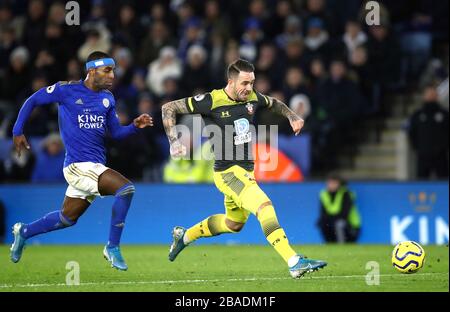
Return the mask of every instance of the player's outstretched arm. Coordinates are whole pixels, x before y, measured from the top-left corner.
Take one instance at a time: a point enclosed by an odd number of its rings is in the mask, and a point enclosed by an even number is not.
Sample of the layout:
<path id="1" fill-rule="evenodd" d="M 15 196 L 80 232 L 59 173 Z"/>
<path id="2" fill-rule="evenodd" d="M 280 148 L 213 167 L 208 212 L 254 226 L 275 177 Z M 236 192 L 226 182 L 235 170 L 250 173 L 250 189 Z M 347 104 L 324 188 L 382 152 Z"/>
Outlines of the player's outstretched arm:
<path id="1" fill-rule="evenodd" d="M 13 128 L 13 143 L 19 158 L 21 154 L 22 148 L 30 149 L 30 145 L 28 143 L 26 138 L 23 133 L 23 129 L 25 124 L 32 112 L 35 107 L 50 104 L 59 101 L 60 94 L 59 93 L 59 84 L 54 84 L 54 85 L 42 88 L 33 94 L 25 101 L 20 110 L 16 121 Z"/>
<path id="2" fill-rule="evenodd" d="M 186 99 L 180 99 L 173 101 L 167 103 L 162 106 L 162 119 L 165 131 L 167 135 L 170 145 L 170 151 L 171 155 L 175 157 L 184 156 L 186 153 L 186 148 L 178 140 L 178 134 L 176 128 L 176 114 L 189 114 L 189 111 L 186 105 Z"/>
<path id="3" fill-rule="evenodd" d="M 272 97 L 270 97 L 271 105 L 270 110 L 274 112 L 282 115 L 286 117 L 289 121 L 295 135 L 299 134 L 304 124 L 304 120 L 294 112 L 284 103 Z"/>
<path id="4" fill-rule="evenodd" d="M 114 107 L 108 111 L 107 120 L 107 126 L 110 134 L 113 139 L 118 140 L 123 139 L 131 135 L 136 134 L 139 130 L 148 126 L 152 126 L 153 124 L 152 118 L 147 114 L 143 114 L 133 120 L 133 122 L 126 126 L 121 125 Z"/>

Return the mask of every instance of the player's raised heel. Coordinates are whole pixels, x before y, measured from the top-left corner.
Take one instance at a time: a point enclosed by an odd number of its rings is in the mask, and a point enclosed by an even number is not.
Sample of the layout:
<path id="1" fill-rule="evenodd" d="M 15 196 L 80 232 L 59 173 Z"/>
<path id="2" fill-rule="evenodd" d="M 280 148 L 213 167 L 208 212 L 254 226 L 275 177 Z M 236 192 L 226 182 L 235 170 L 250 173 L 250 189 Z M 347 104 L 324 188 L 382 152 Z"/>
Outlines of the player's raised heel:
<path id="1" fill-rule="evenodd" d="M 111 267 L 116 268 L 116 269 L 125 271 L 129 268 L 128 267 L 123 258 L 121 254 L 120 248 L 119 246 L 115 247 L 111 247 L 105 246 L 103 252 L 104 257 L 107 261 L 111 263 Z"/>
<path id="2" fill-rule="evenodd" d="M 23 250 L 25 246 L 26 239 L 21 235 L 21 228 L 25 225 L 22 223 L 15 223 L 12 229 L 12 232 L 14 236 L 14 241 L 10 249 L 10 258 L 12 262 L 17 263 L 21 258 Z"/>
<path id="3" fill-rule="evenodd" d="M 299 255 L 299 258 L 298 263 L 288 269 L 290 273 L 293 278 L 301 278 L 304 274 L 313 272 L 325 267 L 328 264 L 325 262 L 320 260 L 316 260 L 308 259 L 303 256 Z"/>
<path id="4" fill-rule="evenodd" d="M 178 254 L 187 246 L 184 242 L 184 236 L 186 232 L 186 229 L 182 227 L 178 226 L 175 226 L 172 232 L 172 235 L 173 241 L 170 247 L 169 254 L 169 259 L 170 261 L 174 261 Z"/>

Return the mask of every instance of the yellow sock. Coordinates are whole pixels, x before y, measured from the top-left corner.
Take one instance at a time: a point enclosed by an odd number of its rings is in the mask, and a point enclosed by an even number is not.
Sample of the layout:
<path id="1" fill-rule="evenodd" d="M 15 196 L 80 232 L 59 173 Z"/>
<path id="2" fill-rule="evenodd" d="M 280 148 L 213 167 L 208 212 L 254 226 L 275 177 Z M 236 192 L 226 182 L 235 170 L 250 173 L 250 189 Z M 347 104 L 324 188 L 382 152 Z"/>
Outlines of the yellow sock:
<path id="1" fill-rule="evenodd" d="M 268 241 L 285 261 L 287 264 L 289 259 L 297 254 L 292 248 L 289 243 L 284 230 L 280 226 L 275 213 L 273 206 L 265 206 L 258 214 L 258 219 L 261 225 L 263 231 Z"/>
<path id="2" fill-rule="evenodd" d="M 225 214 L 217 214 L 209 217 L 205 219 L 193 226 L 187 230 L 185 236 L 186 236 L 185 243 L 189 243 L 196 240 L 201 237 L 207 237 L 216 236 L 225 233 L 235 233 L 227 227 L 225 222 L 226 216 Z"/>

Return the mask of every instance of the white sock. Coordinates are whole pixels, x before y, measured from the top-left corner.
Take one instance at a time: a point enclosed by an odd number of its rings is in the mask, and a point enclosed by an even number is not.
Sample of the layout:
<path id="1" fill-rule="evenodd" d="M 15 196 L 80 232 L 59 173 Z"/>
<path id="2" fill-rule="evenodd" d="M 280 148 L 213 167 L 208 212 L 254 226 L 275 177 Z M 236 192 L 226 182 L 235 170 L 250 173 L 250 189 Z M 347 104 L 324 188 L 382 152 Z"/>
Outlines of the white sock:
<path id="1" fill-rule="evenodd" d="M 288 261 L 288 266 L 291 267 L 295 266 L 298 262 L 300 257 L 297 255 L 293 255 L 295 256 L 290 257 Z"/>
<path id="2" fill-rule="evenodd" d="M 188 236 L 186 232 L 183 237 L 183 241 L 185 245 L 187 245 L 191 243 L 191 241 Z"/>

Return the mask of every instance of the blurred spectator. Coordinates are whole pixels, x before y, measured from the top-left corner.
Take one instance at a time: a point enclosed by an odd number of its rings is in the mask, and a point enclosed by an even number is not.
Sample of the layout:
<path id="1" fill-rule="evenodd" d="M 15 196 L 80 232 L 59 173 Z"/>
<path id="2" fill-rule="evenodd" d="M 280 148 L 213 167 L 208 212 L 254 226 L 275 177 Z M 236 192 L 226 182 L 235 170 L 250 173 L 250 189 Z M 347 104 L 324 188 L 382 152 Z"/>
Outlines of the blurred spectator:
<path id="1" fill-rule="evenodd" d="M 35 161 L 35 157 L 32 151 L 27 149 L 23 149 L 20 158 L 17 154 L 14 148 L 12 146 L 9 157 L 4 160 L 2 166 L 3 164 L 5 175 L 5 182 L 26 182 L 30 181 L 32 170 L 34 166 Z"/>
<path id="2" fill-rule="evenodd" d="M 65 4 L 62 2 L 58 2 L 58 1 L 51 4 L 49 10 L 49 14 L 47 20 L 48 24 L 64 25 L 65 23 L 65 19 L 66 15 Z"/>
<path id="3" fill-rule="evenodd" d="M 10 6 L 6 3 L 0 3 L 0 33 L 2 33 L 6 30 L 9 29 L 13 29 L 11 23 L 13 16 L 13 14 Z"/>
<path id="4" fill-rule="evenodd" d="M 275 11 L 273 15 L 270 19 L 271 23 L 267 33 L 268 37 L 277 37 L 277 44 L 279 44 L 277 35 L 281 34 L 284 31 L 288 36 L 298 32 L 300 35 L 301 29 L 301 22 L 295 14 L 294 10 L 292 6 L 292 2 L 288 0 L 280 0 L 276 2 L 276 6 Z"/>
<path id="5" fill-rule="evenodd" d="M 202 27 L 201 21 L 198 17 L 193 17 L 186 21 L 183 30 L 183 34 L 179 41 L 178 51 L 178 55 L 182 62 L 186 62 L 187 54 L 188 49 L 193 45 L 199 45 L 203 46 L 205 42 L 206 38 L 205 37 L 205 33 Z"/>
<path id="6" fill-rule="evenodd" d="M 17 96 L 23 89 L 27 87 L 30 81 L 30 68 L 29 64 L 30 56 L 27 48 L 20 46 L 14 49 L 11 53 L 9 59 L 10 63 L 6 72 L 5 76 L 8 79 L 4 79 L 1 89 L 2 98 L 14 102 L 17 100 Z"/>
<path id="7" fill-rule="evenodd" d="M 290 67 L 298 67 L 304 70 L 308 68 L 310 57 L 309 55 L 305 54 L 305 50 L 303 41 L 299 38 L 295 37 L 288 40 L 285 51 L 285 56 L 282 62 L 283 66 L 283 70 L 286 71 Z"/>
<path id="8" fill-rule="evenodd" d="M 308 93 L 304 76 L 303 72 L 300 68 L 296 67 L 291 67 L 286 71 L 285 82 L 283 88 L 283 92 L 288 102 L 294 94 L 301 93 Z"/>
<path id="9" fill-rule="evenodd" d="M 88 30 L 85 41 L 78 50 L 78 57 L 81 62 L 84 63 L 89 55 L 90 54 L 95 51 L 100 51 L 109 52 L 111 47 L 110 34 L 109 30 L 101 24 L 96 28 Z"/>
<path id="10" fill-rule="evenodd" d="M 288 42 L 293 39 L 301 39 L 302 37 L 301 21 L 298 16 L 294 15 L 289 15 L 286 19 L 284 23 L 284 31 L 278 35 L 277 35 L 275 39 L 277 46 L 281 49 L 285 49 Z"/>
<path id="11" fill-rule="evenodd" d="M 331 13 L 327 8 L 327 2 L 324 0 L 306 0 L 306 10 L 302 10 L 303 13 L 302 20 L 304 23 L 303 29 L 307 30 L 311 19 L 320 19 L 323 23 L 323 29 L 327 31 L 331 31 L 333 36 L 337 31 L 337 29 L 333 17 Z"/>
<path id="12" fill-rule="evenodd" d="M 370 75 L 376 97 L 374 101 L 374 105 L 381 105 L 383 102 L 385 93 L 399 84 L 400 78 L 400 50 L 398 42 L 388 27 L 384 25 L 378 26 L 370 26 L 369 29 L 370 36 L 367 45 Z M 382 114 L 386 114 L 386 108 L 382 106 L 375 108 Z"/>
<path id="13" fill-rule="evenodd" d="M 4 205 L 1 199 L 0 200 L 0 244 L 2 244 L 5 242 L 6 230 L 6 210 Z"/>
<path id="14" fill-rule="evenodd" d="M 310 85 L 310 89 L 312 94 L 315 94 L 317 92 L 317 88 L 328 78 L 328 73 L 326 69 L 326 66 L 324 62 L 321 58 L 314 58 L 311 62 L 309 67 Z"/>
<path id="15" fill-rule="evenodd" d="M 23 32 L 22 37 L 22 41 L 25 46 L 30 50 L 32 60 L 36 55 L 40 47 L 45 35 L 46 21 L 46 15 L 45 4 L 43 0 L 31 0 L 28 4 L 28 9 Z"/>
<path id="16" fill-rule="evenodd" d="M 269 79 L 269 77 L 263 74 L 259 75 L 258 74 L 258 79 L 256 79 L 254 86 L 255 89 L 262 94 L 269 94 L 272 90 L 271 82 Z"/>
<path id="17" fill-rule="evenodd" d="M 68 61 L 66 71 L 67 72 L 65 81 L 77 81 L 81 79 L 82 79 L 83 74 L 81 65 L 76 58 L 72 58 Z"/>
<path id="18" fill-rule="evenodd" d="M 64 70 L 60 68 L 60 64 L 58 64 L 57 60 L 54 55 L 51 54 L 49 50 L 45 49 L 43 49 L 39 51 L 34 64 L 34 67 L 41 72 L 46 73 L 44 74 L 52 80 L 50 81 L 55 81 Z"/>
<path id="19" fill-rule="evenodd" d="M 149 91 L 146 84 L 145 79 L 145 70 L 141 69 L 136 69 L 133 74 L 132 78 L 131 87 L 134 93 L 139 96 L 139 94 L 146 93 L 150 92 Z"/>
<path id="20" fill-rule="evenodd" d="M 281 65 L 277 56 L 277 52 L 276 48 L 273 44 L 265 43 L 261 45 L 259 51 L 259 55 L 255 64 L 256 74 L 260 79 L 261 75 L 265 75 L 269 80 L 270 78 L 270 83 L 273 88 L 279 88 L 282 86 L 283 76 L 283 69 Z"/>
<path id="21" fill-rule="evenodd" d="M 353 242 L 357 241 L 360 232 L 361 224 L 360 216 L 355 201 L 355 193 L 349 190 L 344 180 L 336 174 L 330 174 L 327 179 L 326 184 L 326 189 L 321 191 L 320 196 L 320 215 L 317 224 L 321 231 L 323 237 L 326 242 L 336 242 L 340 243 Z"/>
<path id="22" fill-rule="evenodd" d="M 14 29 L 11 27 L 4 27 L 4 29 L 0 30 L 0 79 L 8 65 L 9 61 L 9 57 L 14 49 L 18 46 L 17 38 L 16 38 Z"/>
<path id="23" fill-rule="evenodd" d="M 133 63 L 133 58 L 131 52 L 128 48 L 123 47 L 115 48 L 112 54 L 116 64 L 114 72 L 115 76 L 113 90 L 116 99 L 131 99 L 137 97 L 136 91 L 132 85 L 133 76 L 134 72 Z"/>
<path id="24" fill-rule="evenodd" d="M 345 52 L 345 56 L 346 54 L 349 61 L 355 50 L 366 43 L 368 39 L 367 35 L 362 31 L 361 26 L 358 21 L 354 20 L 349 20 L 346 24 L 346 31 L 342 38 L 342 42 L 344 43 L 346 51 Z"/>
<path id="25" fill-rule="evenodd" d="M 270 34 L 270 29 L 272 28 L 272 24 L 265 0 L 251 0 L 249 4 L 248 9 L 249 14 L 248 17 L 253 20 L 258 21 L 259 27 L 260 25 L 260 30 L 265 34 Z"/>
<path id="26" fill-rule="evenodd" d="M 448 60 L 444 61 L 436 58 L 432 58 L 428 63 L 427 67 L 422 74 L 420 80 L 419 85 L 423 88 L 428 85 L 432 84 L 436 84 L 439 97 L 439 102 L 448 112 L 449 108 L 449 89 L 448 68 L 445 67 L 445 62 L 448 64 Z"/>
<path id="27" fill-rule="evenodd" d="M 210 77 L 208 67 L 206 62 L 207 60 L 207 52 L 202 46 L 198 45 L 192 45 L 187 52 L 187 61 L 184 67 L 183 74 L 181 78 L 182 83 L 181 87 L 184 93 L 189 96 L 194 95 L 194 91 L 199 89 L 208 90 L 210 87 Z"/>
<path id="28" fill-rule="evenodd" d="M 209 56 L 209 70 L 211 78 L 211 88 L 219 88 L 223 87 L 225 79 L 225 73 L 226 65 L 225 60 L 226 48 L 226 44 L 225 40 L 219 31 L 214 31 L 210 33 L 208 44 Z"/>
<path id="29" fill-rule="evenodd" d="M 311 111 L 311 106 L 310 101 L 308 96 L 304 94 L 297 94 L 293 96 L 292 96 L 289 102 L 289 106 L 291 110 L 292 110 L 305 121 L 305 124 L 307 124 L 307 120 L 310 115 Z"/>
<path id="30" fill-rule="evenodd" d="M 206 32 L 206 36 L 210 36 L 213 33 L 217 33 L 224 41 L 228 40 L 230 33 L 229 27 L 230 21 L 223 15 L 221 15 L 221 10 L 220 6 L 219 1 L 215 0 L 207 0 L 204 6 L 205 19 L 204 20 L 204 28 Z"/>
<path id="31" fill-rule="evenodd" d="M 437 89 L 438 93 L 439 101 L 442 106 L 448 111 L 449 109 L 449 78 L 447 75 L 447 78 L 439 84 Z"/>
<path id="32" fill-rule="evenodd" d="M 417 155 L 417 177 L 420 179 L 430 179 L 435 175 L 438 179 L 448 178 L 449 170 L 448 164 L 449 148 L 448 142 L 449 136 L 449 113 L 438 104 L 438 95 L 435 85 L 430 85 L 425 88 L 423 95 L 424 104 L 421 108 L 414 112 L 409 121 L 409 127 L 408 131 L 411 144 Z"/>
<path id="33" fill-rule="evenodd" d="M 159 54 L 161 49 L 165 46 L 175 46 L 176 42 L 171 36 L 167 27 L 162 21 L 155 21 L 151 26 L 147 34 L 141 44 L 139 51 L 139 65 L 145 67 L 147 66 L 157 58 Z"/>
<path id="34" fill-rule="evenodd" d="M 361 94 L 356 84 L 346 77 L 347 71 L 345 63 L 340 60 L 334 60 L 330 66 L 330 77 L 321 85 L 318 88 L 315 95 L 315 99 L 318 105 L 317 110 L 319 110 L 320 131 L 318 135 L 320 141 L 315 143 L 318 148 L 323 148 L 322 152 L 315 155 L 314 160 L 318 162 L 325 161 L 317 166 L 330 169 L 336 166 L 334 157 L 329 157 L 329 155 L 338 153 L 339 149 L 346 145 L 350 145 L 354 135 L 353 130 L 357 123 L 361 111 L 365 106 L 365 100 Z"/>
<path id="35" fill-rule="evenodd" d="M 323 21 L 318 18 L 312 18 L 308 20 L 307 29 L 307 34 L 304 40 L 305 45 L 308 49 L 310 53 L 313 57 L 321 57 L 325 59 L 329 59 L 331 52 L 329 44 L 329 36 L 327 31 L 325 30 Z"/>
<path id="36" fill-rule="evenodd" d="M 132 51 L 137 51 L 138 44 L 141 40 L 143 35 L 136 16 L 136 12 L 134 7 L 129 3 L 124 3 L 119 9 L 117 23 L 114 24 L 114 40 L 121 45 L 127 47 Z"/>
<path id="37" fill-rule="evenodd" d="M 147 85 L 152 92 L 158 96 L 164 96 L 163 84 L 164 80 L 168 78 L 180 78 L 182 74 L 182 65 L 180 60 L 176 56 L 176 50 L 171 47 L 165 47 L 161 49 L 161 50 L 158 58 L 149 65 L 147 77 L 146 79 Z"/>
<path id="38" fill-rule="evenodd" d="M 366 115 L 376 112 L 377 108 L 380 104 L 376 101 L 379 101 L 378 94 L 376 93 L 377 89 L 375 89 L 372 83 L 371 71 L 369 66 L 368 61 L 367 49 L 363 46 L 357 46 L 351 53 L 349 57 L 349 62 L 350 70 L 356 75 L 355 80 L 356 80 L 363 95 L 367 100 L 369 102 L 367 107 L 362 108 L 361 112 Z"/>
<path id="39" fill-rule="evenodd" d="M 257 50 L 259 45 L 262 41 L 264 37 L 264 33 L 262 30 L 262 26 L 260 21 L 256 18 L 250 17 L 245 20 L 245 27 L 244 25 L 245 30 L 241 38 L 241 42 L 239 50 L 240 55 L 245 59 L 251 62 L 255 62 L 257 55 Z"/>
<path id="40" fill-rule="evenodd" d="M 169 77 L 163 81 L 163 92 L 164 96 L 159 99 L 161 99 L 160 103 L 167 103 L 167 102 L 179 99 L 182 97 L 179 86 L 179 80 L 175 78 Z M 193 92 L 196 94 L 203 93 L 201 92 L 196 93 L 196 91 L 195 91 Z"/>
<path id="41" fill-rule="evenodd" d="M 65 155 L 65 151 L 63 143 L 58 133 L 52 133 L 43 139 L 41 148 L 36 153 L 36 162 L 32 173 L 31 180 L 33 182 L 41 182 L 45 183 L 50 182 L 61 182 L 65 181 L 63 173 L 63 168 Z"/>

